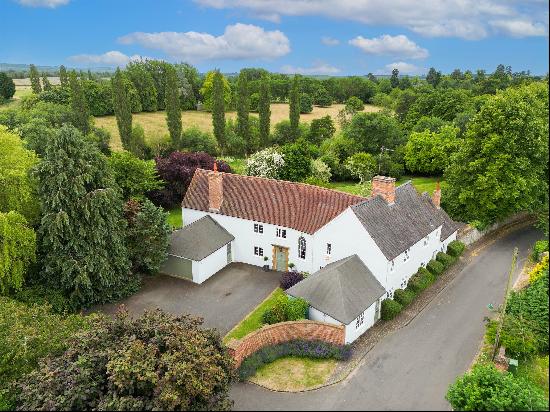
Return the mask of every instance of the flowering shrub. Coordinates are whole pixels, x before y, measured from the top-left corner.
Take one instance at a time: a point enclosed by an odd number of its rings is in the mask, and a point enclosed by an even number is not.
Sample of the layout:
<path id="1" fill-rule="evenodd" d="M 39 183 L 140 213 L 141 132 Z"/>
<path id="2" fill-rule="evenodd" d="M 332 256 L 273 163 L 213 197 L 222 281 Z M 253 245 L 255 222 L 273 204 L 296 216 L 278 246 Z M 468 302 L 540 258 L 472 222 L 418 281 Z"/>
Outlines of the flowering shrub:
<path id="1" fill-rule="evenodd" d="M 531 271 L 529 274 L 529 282 L 532 283 L 539 279 L 540 278 L 546 273 L 544 272 L 548 272 L 549 264 L 549 260 L 548 256 L 545 256 Z"/>
<path id="2" fill-rule="evenodd" d="M 290 272 L 286 272 L 281 275 L 280 286 L 283 290 L 286 290 L 303 280 L 305 278 L 303 274 L 304 273 L 291 271 Z"/>
<path id="3" fill-rule="evenodd" d="M 271 147 L 255 153 L 247 160 L 245 172 L 248 175 L 275 179 L 280 178 L 280 174 L 282 169 L 285 164 L 284 157 L 275 147 Z"/>
<path id="4" fill-rule="evenodd" d="M 323 341 L 317 340 L 308 341 L 304 340 L 295 340 L 282 343 L 277 345 L 267 346 L 257 351 L 242 362 L 237 372 L 240 380 L 245 380 L 255 374 L 257 369 L 280 358 L 289 356 L 306 357 L 317 359 L 325 359 L 348 360 L 351 354 L 351 349 L 349 345 L 334 345 Z"/>
<path id="5" fill-rule="evenodd" d="M 320 159 L 316 159 L 311 161 L 311 176 L 321 182 L 325 183 L 329 182 L 332 175 L 330 167 Z"/>

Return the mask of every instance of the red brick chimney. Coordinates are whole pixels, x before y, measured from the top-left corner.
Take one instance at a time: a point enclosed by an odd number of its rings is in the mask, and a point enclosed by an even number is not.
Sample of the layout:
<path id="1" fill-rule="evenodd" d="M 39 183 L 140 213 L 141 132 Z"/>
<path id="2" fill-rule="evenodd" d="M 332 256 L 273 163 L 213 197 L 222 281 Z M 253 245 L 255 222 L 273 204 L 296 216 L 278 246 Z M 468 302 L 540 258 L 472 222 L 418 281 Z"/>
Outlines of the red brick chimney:
<path id="1" fill-rule="evenodd" d="M 372 181 L 372 195 L 375 196 L 379 195 L 389 204 L 393 204 L 395 201 L 395 178 L 388 177 L 382 176 L 375 176 Z"/>
<path id="2" fill-rule="evenodd" d="M 213 171 L 208 172 L 209 199 L 209 210 L 212 212 L 219 212 L 221 205 L 223 201 L 223 174 L 217 171 L 217 164 L 215 161 Z"/>
<path id="3" fill-rule="evenodd" d="M 441 198 L 441 193 L 440 182 L 438 181 L 436 185 L 436 189 L 434 191 L 432 195 L 432 201 L 437 208 L 440 208 Z"/>

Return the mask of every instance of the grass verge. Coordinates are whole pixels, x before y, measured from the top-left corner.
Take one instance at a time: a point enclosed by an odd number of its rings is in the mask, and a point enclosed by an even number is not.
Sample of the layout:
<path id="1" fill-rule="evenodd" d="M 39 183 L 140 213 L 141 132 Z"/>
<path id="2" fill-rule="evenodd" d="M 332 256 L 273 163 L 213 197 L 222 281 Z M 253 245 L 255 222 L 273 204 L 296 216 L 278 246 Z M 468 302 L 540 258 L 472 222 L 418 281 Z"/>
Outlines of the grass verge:
<path id="1" fill-rule="evenodd" d="M 549 398 L 549 355 L 535 357 L 528 361 L 520 361 L 519 363 L 517 375 L 530 381 L 541 388 L 544 392 L 547 398 Z"/>
<path id="2" fill-rule="evenodd" d="M 167 211 L 169 214 L 167 220 L 168 224 L 173 228 L 171 229 L 179 229 L 181 228 L 183 224 L 182 219 L 182 211 L 181 207 L 177 207 L 175 208 Z"/>

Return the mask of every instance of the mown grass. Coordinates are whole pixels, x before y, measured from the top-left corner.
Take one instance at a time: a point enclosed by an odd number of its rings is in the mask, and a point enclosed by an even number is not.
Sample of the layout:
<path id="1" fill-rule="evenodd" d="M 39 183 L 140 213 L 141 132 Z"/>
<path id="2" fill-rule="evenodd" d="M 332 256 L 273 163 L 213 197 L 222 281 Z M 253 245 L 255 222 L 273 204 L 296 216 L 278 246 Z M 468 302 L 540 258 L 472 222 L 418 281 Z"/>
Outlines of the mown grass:
<path id="1" fill-rule="evenodd" d="M 145 132 L 146 140 L 150 143 L 154 143 L 164 139 L 168 135 L 168 131 L 166 123 L 166 115 L 164 111 L 147 113 L 138 113 L 133 115 L 133 123 L 141 125 Z M 196 126 L 203 131 L 212 132 L 212 126 L 211 113 L 202 111 L 184 111 L 182 115 L 183 128 L 188 128 L 192 126 Z M 122 146 L 118 132 L 115 116 L 104 116 L 95 118 L 95 125 L 107 129 L 111 135 L 111 148 L 114 150 L 121 150 Z M 336 128 L 339 128 L 337 118 L 338 112 L 345 106 L 341 104 L 335 104 L 329 107 L 314 107 L 313 112 L 308 114 L 302 114 L 300 118 L 301 122 L 306 122 L 329 115 L 333 118 Z M 289 105 L 285 103 L 275 103 L 271 105 L 271 127 L 273 128 L 276 123 L 289 118 Z M 381 109 L 371 105 L 365 105 L 365 112 L 373 112 Z M 236 112 L 229 112 L 225 114 L 227 119 L 236 119 Z M 251 116 L 257 116 L 257 113 L 252 113 Z"/>
<path id="2" fill-rule="evenodd" d="M 275 390 L 298 391 L 314 387 L 322 384 L 326 382 L 333 372 L 338 362 L 333 359 L 315 359 L 299 357 L 285 357 L 263 366 L 259 368 L 254 376 L 250 378 L 250 381 L 270 388 Z"/>
<path id="3" fill-rule="evenodd" d="M 167 219 L 168 224 L 173 228 L 171 229 L 179 229 L 181 228 L 183 223 L 182 220 L 182 211 L 181 207 L 176 207 L 176 208 L 166 211 L 169 213 Z"/>
<path id="4" fill-rule="evenodd" d="M 16 87 L 16 91 L 12 99 L 9 100 L 0 104 L 0 110 L 4 110 L 10 108 L 17 107 L 20 103 L 20 99 L 24 96 L 29 95 L 33 92 L 32 91 L 29 87 Z"/>
<path id="5" fill-rule="evenodd" d="M 547 398 L 549 397 L 549 355 L 544 356 L 539 356 L 527 361 L 519 361 L 519 363 L 517 375 L 525 378 L 541 388 L 544 392 Z"/>
<path id="6" fill-rule="evenodd" d="M 272 306 L 279 297 L 284 295 L 282 288 L 278 288 L 273 291 L 271 295 L 267 298 L 250 313 L 224 337 L 224 342 L 227 342 L 232 339 L 240 339 L 252 332 L 259 329 L 263 326 L 262 316 L 265 311 Z"/>
<path id="7" fill-rule="evenodd" d="M 441 177 L 404 176 L 396 182 L 398 186 L 405 183 L 411 179 L 413 185 L 420 193 L 427 192 L 430 194 L 432 194 L 436 187 L 437 181 L 441 181 Z M 350 181 L 346 181 L 342 182 L 330 182 L 328 185 L 329 188 L 345 192 L 356 195 L 360 195 L 361 188 L 356 182 Z"/>

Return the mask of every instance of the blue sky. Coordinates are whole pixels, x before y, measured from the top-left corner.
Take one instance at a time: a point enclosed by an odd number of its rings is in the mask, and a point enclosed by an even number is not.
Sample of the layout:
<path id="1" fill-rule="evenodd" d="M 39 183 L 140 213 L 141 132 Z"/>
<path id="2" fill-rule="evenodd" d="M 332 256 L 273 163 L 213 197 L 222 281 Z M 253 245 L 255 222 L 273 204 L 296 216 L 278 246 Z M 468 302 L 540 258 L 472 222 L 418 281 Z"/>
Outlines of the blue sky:
<path id="1" fill-rule="evenodd" d="M 51 65 L 64 64 L 73 67 L 118 66 L 140 56 L 164 59 L 168 61 L 188 61 L 203 71 L 216 67 L 225 72 L 237 71 L 243 67 L 263 67 L 271 71 L 292 73 L 342 75 L 390 72 L 396 66 L 403 74 L 421 74 L 432 66 L 447 73 L 455 68 L 493 71 L 497 64 L 511 65 L 514 71 L 527 70 L 537 74 L 545 74 L 548 70 L 548 0 L 378 0 L 75 0 L 0 0 L 0 35 L 3 41 L 0 50 L 0 62 Z"/>

